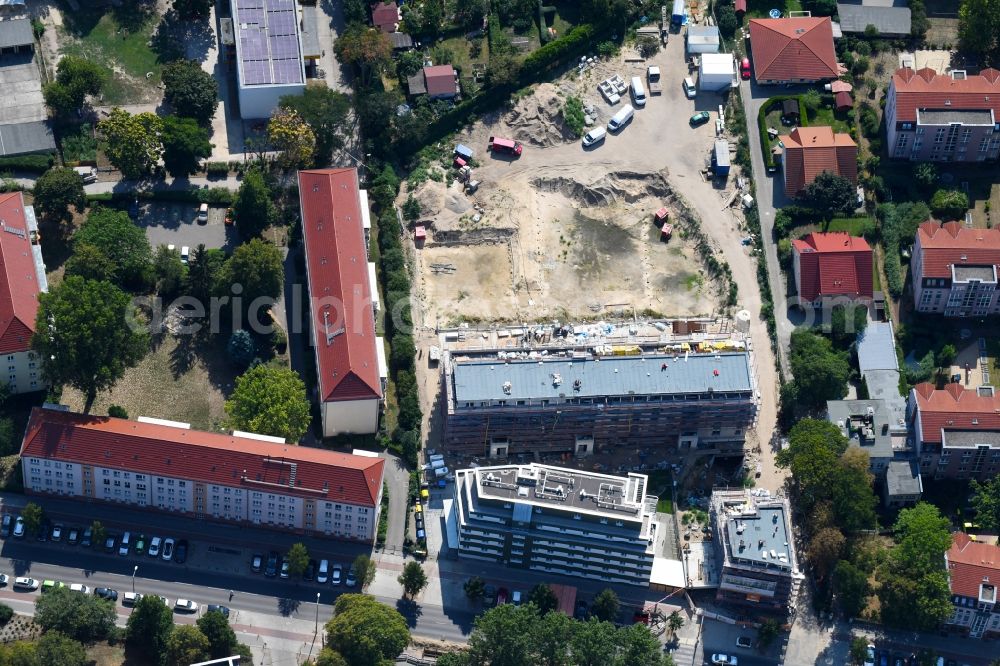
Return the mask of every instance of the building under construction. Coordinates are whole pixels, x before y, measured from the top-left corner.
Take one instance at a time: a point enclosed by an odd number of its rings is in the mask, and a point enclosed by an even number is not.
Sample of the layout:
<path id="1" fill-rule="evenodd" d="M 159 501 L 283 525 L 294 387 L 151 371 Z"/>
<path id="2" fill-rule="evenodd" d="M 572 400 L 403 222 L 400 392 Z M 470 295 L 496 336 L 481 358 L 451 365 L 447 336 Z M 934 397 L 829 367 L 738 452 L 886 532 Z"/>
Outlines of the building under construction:
<path id="1" fill-rule="evenodd" d="M 750 340 L 732 333 L 727 339 L 679 341 L 664 333 L 660 341 L 634 341 L 617 344 L 581 344 L 570 335 L 563 342 L 518 349 L 447 349 L 443 364 L 447 401 L 446 444 L 452 452 L 501 458 L 522 453 L 562 453 L 580 456 L 606 451 L 616 446 L 640 446 L 645 450 L 701 450 L 719 455 L 741 455 L 746 432 L 755 422 L 758 409 Z"/>

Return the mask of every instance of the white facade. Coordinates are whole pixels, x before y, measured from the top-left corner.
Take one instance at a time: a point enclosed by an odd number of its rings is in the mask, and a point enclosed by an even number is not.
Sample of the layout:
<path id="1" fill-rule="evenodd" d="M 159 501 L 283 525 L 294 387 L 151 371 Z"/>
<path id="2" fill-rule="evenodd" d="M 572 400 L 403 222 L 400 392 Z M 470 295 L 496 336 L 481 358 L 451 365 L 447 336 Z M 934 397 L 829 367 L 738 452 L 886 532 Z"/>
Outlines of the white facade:
<path id="1" fill-rule="evenodd" d="M 288 95 L 301 95 L 305 89 L 305 84 L 278 84 L 245 86 L 239 82 L 238 87 L 238 93 L 240 105 L 240 114 L 243 119 L 264 119 L 269 118 L 276 108 L 281 97 Z"/>
<path id="2" fill-rule="evenodd" d="M 376 432 L 378 425 L 381 400 L 374 398 L 370 399 L 335 401 L 326 401 L 321 403 L 321 409 L 324 437 L 331 437 L 344 434 L 364 434 Z"/>
<path id="3" fill-rule="evenodd" d="M 6 359 L 7 373 L 6 377 L 8 388 L 12 394 L 18 394 L 44 390 L 47 385 L 42 376 L 40 364 L 36 354 L 32 351 L 22 351 L 4 355 Z"/>
<path id="4" fill-rule="evenodd" d="M 738 82 L 736 62 L 732 54 L 720 53 L 703 53 L 699 67 L 699 89 L 709 91 L 717 91 L 737 86 Z"/>

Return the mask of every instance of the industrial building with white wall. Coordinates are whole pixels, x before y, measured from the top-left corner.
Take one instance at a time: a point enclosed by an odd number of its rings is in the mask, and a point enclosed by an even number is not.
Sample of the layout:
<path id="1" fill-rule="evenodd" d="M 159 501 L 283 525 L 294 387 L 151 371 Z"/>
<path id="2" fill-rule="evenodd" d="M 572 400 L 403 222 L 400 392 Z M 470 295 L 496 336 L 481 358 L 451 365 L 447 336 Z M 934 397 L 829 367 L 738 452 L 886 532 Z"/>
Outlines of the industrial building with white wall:
<path id="1" fill-rule="evenodd" d="M 245 119 L 268 118 L 276 108 L 281 96 L 301 94 L 305 88 L 306 76 L 299 30 L 299 22 L 295 0 L 231 0 L 238 73 L 237 83 L 241 117 Z"/>

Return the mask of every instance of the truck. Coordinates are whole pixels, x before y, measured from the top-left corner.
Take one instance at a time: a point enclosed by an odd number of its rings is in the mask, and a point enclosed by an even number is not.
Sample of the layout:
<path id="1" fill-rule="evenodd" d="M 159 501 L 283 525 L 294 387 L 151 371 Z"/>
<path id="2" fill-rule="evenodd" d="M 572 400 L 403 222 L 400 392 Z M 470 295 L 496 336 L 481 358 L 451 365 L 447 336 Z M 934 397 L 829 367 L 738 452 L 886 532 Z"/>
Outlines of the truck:
<path id="1" fill-rule="evenodd" d="M 659 95 L 662 91 L 660 80 L 660 70 L 658 66 L 649 66 L 647 69 L 647 83 L 650 94 Z"/>
<path id="2" fill-rule="evenodd" d="M 523 147 L 521 143 L 516 141 L 499 137 L 490 136 L 488 140 L 488 149 L 495 153 L 505 153 L 519 157 L 523 151 Z"/>

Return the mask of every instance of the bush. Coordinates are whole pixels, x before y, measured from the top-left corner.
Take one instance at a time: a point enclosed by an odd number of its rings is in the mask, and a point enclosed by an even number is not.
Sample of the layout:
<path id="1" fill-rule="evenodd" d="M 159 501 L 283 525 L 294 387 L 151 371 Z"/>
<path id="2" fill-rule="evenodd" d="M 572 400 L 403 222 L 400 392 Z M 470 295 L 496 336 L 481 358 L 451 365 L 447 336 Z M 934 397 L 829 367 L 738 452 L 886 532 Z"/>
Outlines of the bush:
<path id="1" fill-rule="evenodd" d="M 123 407 L 118 405 L 110 405 L 108 408 L 108 415 L 114 418 L 129 419 L 127 410 Z"/>
<path id="2" fill-rule="evenodd" d="M 207 162 L 205 165 L 205 171 L 208 176 L 227 176 L 229 172 L 229 164 L 226 162 Z"/>
<path id="3" fill-rule="evenodd" d="M 948 189 L 939 189 L 934 194 L 930 202 L 931 209 L 938 216 L 950 219 L 958 219 L 969 209 L 969 199 L 966 193 L 960 190 Z"/>
<path id="4" fill-rule="evenodd" d="M 36 154 L 34 155 L 25 155 L 10 157 L 0 157 L 0 170 L 7 171 L 20 171 L 36 173 L 43 173 L 53 166 L 54 162 L 54 155 L 50 154 Z"/>
<path id="5" fill-rule="evenodd" d="M 5 604 L 0 603 L 0 625 L 6 625 L 14 615 L 13 609 Z"/>
<path id="6" fill-rule="evenodd" d="M 582 103 L 578 97 L 572 96 L 565 101 L 563 112 L 564 121 L 574 136 L 579 137 L 583 135 L 584 129 L 584 113 Z"/>

